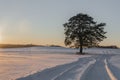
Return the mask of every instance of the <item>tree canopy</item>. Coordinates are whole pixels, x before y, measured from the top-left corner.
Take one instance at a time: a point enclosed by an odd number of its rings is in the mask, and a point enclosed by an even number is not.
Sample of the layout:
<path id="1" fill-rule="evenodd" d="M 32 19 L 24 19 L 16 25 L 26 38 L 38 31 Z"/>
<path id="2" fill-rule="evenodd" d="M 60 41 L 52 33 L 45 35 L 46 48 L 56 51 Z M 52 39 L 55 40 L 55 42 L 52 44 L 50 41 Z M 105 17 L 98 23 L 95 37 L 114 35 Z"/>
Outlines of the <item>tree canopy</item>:
<path id="1" fill-rule="evenodd" d="M 104 31 L 104 26 L 107 24 L 103 23 L 98 23 L 95 21 L 94 20 L 92 17 L 87 14 L 80 13 L 78 14 L 77 15 L 72 17 L 64 24 L 63 24 L 65 32 L 65 41 L 64 41 L 66 46 L 73 46 L 79 48 L 80 48 L 80 53 L 84 52 L 81 50 L 83 50 L 83 46 L 88 46 L 86 47 L 91 46 L 97 45 L 99 42 L 104 41 L 102 40 L 106 38 L 105 34 L 107 33 Z"/>

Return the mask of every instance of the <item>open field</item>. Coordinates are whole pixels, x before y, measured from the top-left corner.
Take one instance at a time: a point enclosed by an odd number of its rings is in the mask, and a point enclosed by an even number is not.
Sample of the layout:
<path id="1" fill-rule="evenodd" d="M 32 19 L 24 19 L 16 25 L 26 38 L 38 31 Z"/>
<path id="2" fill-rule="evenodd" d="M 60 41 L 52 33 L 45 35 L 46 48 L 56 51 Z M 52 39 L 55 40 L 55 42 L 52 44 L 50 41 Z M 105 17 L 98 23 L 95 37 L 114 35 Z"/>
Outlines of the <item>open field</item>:
<path id="1" fill-rule="evenodd" d="M 75 55 L 74 53 L 79 50 L 75 49 L 62 48 L 54 47 L 30 47 L 28 48 L 24 48 L 0 49 L 0 69 L 1 67 L 0 74 L 0 80 L 42 80 L 94 80 L 98 79 L 105 80 L 119 80 L 120 78 L 119 76 L 120 72 L 120 50 L 118 49 L 100 49 L 96 48 L 86 49 L 83 51 L 90 54 L 82 55 Z"/>

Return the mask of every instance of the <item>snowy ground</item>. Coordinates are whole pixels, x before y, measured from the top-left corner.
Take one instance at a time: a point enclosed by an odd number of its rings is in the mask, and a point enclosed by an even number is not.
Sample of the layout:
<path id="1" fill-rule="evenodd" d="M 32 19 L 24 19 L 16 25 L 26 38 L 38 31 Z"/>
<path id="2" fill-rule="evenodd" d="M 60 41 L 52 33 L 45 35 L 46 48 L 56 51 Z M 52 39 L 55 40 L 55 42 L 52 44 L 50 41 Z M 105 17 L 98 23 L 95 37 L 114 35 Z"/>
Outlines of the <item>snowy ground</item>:
<path id="1" fill-rule="evenodd" d="M 56 48 L 42 47 L 33 47 L 31 48 L 18 48 L 4 49 L 0 49 L 0 70 L 1 68 L 0 73 L 0 80 L 14 80 L 18 78 L 26 76 L 37 72 L 38 71 L 40 71 L 47 68 L 53 67 L 55 66 L 64 64 L 72 62 L 78 60 L 78 59 L 80 56 L 72 54 L 73 53 L 77 51 L 73 49 Z"/>
<path id="2" fill-rule="evenodd" d="M 33 48 L 28 48 L 4 49 L 0 49 L 0 69 L 1 67 L 0 74 L 0 80 L 42 80 L 120 80 L 119 73 L 120 75 L 120 50 L 118 49 L 97 49 L 99 48 L 86 49 L 83 51 L 90 53 L 87 55 L 78 55 L 72 54 L 79 50 L 74 49 L 70 49 L 53 47 L 31 47 Z"/>

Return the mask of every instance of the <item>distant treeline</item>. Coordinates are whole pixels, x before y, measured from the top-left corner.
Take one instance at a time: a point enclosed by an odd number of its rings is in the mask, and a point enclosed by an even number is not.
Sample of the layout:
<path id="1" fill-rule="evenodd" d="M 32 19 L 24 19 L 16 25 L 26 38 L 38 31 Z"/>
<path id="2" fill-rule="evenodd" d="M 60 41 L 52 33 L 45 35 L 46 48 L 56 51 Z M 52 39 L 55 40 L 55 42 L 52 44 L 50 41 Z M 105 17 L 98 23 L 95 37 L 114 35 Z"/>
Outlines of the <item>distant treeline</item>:
<path id="1" fill-rule="evenodd" d="M 40 46 L 40 45 L 27 44 L 0 44 L 0 48 L 18 48 L 25 47 L 29 47 Z"/>
<path id="2" fill-rule="evenodd" d="M 16 48 L 29 47 L 46 47 L 44 45 L 40 45 L 28 44 L 0 44 L 0 48 Z M 46 45 L 49 47 L 61 47 L 63 46 L 55 45 Z"/>
<path id="3" fill-rule="evenodd" d="M 62 47 L 64 46 L 54 45 L 49 45 L 49 47 Z"/>
<path id="4" fill-rule="evenodd" d="M 0 48 L 17 48 L 30 47 L 46 47 L 44 45 L 40 45 L 28 44 L 0 44 Z M 114 46 L 95 46 L 98 48 L 109 48 L 118 49 L 120 47 Z M 47 47 L 62 47 L 64 46 L 55 45 L 47 45 Z M 72 46 L 71 48 L 73 48 Z M 64 48 L 65 48 L 66 47 L 64 47 Z"/>
<path id="5" fill-rule="evenodd" d="M 99 48 L 109 48 L 118 49 L 118 47 L 116 46 L 96 46 Z"/>

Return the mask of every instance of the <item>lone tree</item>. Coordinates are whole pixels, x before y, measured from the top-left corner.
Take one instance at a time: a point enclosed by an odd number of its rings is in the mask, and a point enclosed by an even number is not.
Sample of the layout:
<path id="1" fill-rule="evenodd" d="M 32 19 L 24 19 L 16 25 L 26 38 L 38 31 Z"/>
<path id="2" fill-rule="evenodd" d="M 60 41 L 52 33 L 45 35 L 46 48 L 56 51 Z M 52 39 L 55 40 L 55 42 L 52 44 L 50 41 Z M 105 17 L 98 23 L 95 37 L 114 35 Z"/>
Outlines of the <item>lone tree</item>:
<path id="1" fill-rule="evenodd" d="M 105 34 L 107 33 L 104 31 L 104 26 L 107 24 L 103 23 L 99 23 L 99 25 L 96 21 L 95 23 L 94 19 L 90 16 L 86 14 L 80 13 L 78 14 L 77 15 L 70 18 L 67 23 L 63 24 L 65 32 L 65 41 L 64 41 L 66 46 L 73 46 L 77 48 L 80 48 L 80 50 L 79 54 L 83 54 L 83 46 L 85 46 L 89 47 L 94 46 L 96 45 L 104 39 L 106 38 Z"/>

